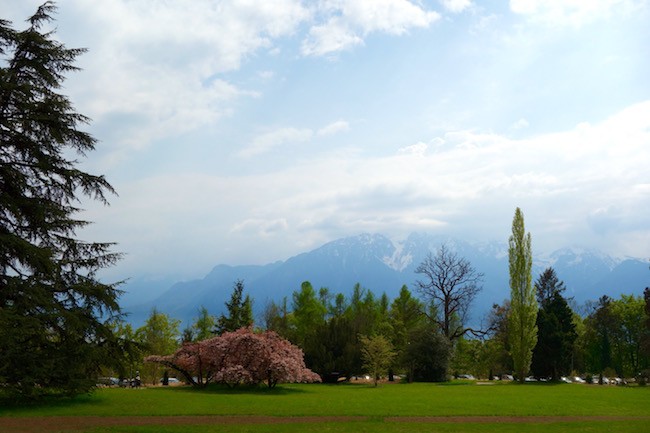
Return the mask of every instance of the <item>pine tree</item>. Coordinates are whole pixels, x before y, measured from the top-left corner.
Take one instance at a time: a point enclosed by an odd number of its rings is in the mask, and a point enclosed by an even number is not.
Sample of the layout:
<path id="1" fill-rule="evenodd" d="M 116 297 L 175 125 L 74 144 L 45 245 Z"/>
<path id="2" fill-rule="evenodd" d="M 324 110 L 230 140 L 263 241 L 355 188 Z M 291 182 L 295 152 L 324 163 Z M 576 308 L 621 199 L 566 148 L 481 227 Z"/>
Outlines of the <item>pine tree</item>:
<path id="1" fill-rule="evenodd" d="M 106 195 L 115 192 L 105 178 L 80 171 L 74 155 L 84 156 L 95 148 L 96 141 L 91 135 L 78 129 L 79 125 L 88 123 L 89 119 L 75 111 L 70 100 L 59 92 L 66 73 L 76 71 L 74 61 L 85 49 L 70 49 L 54 39 L 52 33 L 40 29 L 52 19 L 56 6 L 47 1 L 28 20 L 28 29 L 15 31 L 8 20 L 0 20 L 0 381 L 0 387 L 27 397 L 54 391 L 72 394 L 89 390 L 95 383 L 94 377 L 103 361 L 119 358 L 115 338 L 107 322 L 121 313 L 116 299 L 119 293 L 115 285 L 101 283 L 97 278 L 97 271 L 115 263 L 120 256 L 110 251 L 112 244 L 82 242 L 76 238 L 76 232 L 90 223 L 76 218 L 81 195 L 107 204 Z"/>
<path id="2" fill-rule="evenodd" d="M 523 212 L 517 207 L 512 225 L 512 234 L 509 240 L 509 261 L 511 296 L 511 303 L 509 320 L 510 344 L 514 367 L 519 379 L 522 384 L 530 367 L 532 358 L 532 352 L 537 342 L 537 334 L 536 317 L 538 308 L 535 296 L 535 291 L 532 285 L 532 258 L 531 235 L 525 233 Z"/>
<path id="3" fill-rule="evenodd" d="M 563 282 L 558 279 L 553 268 L 549 268 L 544 271 L 535 284 L 536 293 L 540 308 L 537 315 L 538 340 L 533 352 L 531 368 L 536 377 L 550 377 L 554 380 L 558 379 L 560 375 L 568 375 L 572 369 L 572 358 L 575 341 L 577 337 L 576 326 L 573 320 L 573 312 L 562 294 L 565 289 Z"/>
<path id="4" fill-rule="evenodd" d="M 244 284 L 242 280 L 237 280 L 233 288 L 230 301 L 225 303 L 228 315 L 223 314 L 217 319 L 215 333 L 221 335 L 226 332 L 230 332 L 235 331 L 243 327 L 249 327 L 254 323 L 252 308 L 252 301 L 248 295 L 243 296 L 244 288 Z"/>

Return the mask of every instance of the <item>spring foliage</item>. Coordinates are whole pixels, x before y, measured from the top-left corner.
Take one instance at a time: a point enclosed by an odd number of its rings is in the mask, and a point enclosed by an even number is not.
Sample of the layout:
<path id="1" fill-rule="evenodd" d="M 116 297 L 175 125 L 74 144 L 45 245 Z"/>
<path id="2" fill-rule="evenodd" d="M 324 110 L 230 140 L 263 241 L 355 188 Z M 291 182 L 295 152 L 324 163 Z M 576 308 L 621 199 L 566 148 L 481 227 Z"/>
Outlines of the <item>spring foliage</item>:
<path id="1" fill-rule="evenodd" d="M 532 359 L 532 352 L 537 342 L 537 332 L 536 319 L 538 308 L 535 291 L 532 282 L 532 258 L 531 235 L 525 233 L 523 212 L 517 207 L 512 225 L 512 234 L 509 240 L 509 262 L 511 294 L 509 324 L 511 352 L 515 371 L 518 375 L 518 378 L 522 383 L 529 370 Z"/>
<path id="2" fill-rule="evenodd" d="M 231 387 L 242 384 L 257 385 L 263 383 L 273 389 L 278 383 L 301 382 L 320 382 L 320 377 L 305 367 L 302 350 L 295 346 L 272 331 L 256 333 L 249 328 L 242 328 L 233 332 L 227 332 L 219 336 L 202 341 L 185 343 L 174 354 L 165 356 L 155 355 L 145 358 L 146 362 L 157 363 L 173 369 L 180 373 L 187 382 L 195 386 L 204 386 L 210 383 L 224 383 Z"/>

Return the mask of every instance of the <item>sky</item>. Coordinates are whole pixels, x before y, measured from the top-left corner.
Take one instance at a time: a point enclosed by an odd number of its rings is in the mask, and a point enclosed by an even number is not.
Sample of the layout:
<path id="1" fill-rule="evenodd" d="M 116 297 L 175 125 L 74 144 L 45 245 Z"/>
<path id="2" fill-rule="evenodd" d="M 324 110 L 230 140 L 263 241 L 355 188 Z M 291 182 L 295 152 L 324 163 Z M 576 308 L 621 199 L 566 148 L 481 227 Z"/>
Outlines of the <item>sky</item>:
<path id="1" fill-rule="evenodd" d="M 217 264 L 264 264 L 288 258 L 339 238 L 364 233 L 382 233 L 398 241 L 413 232 L 449 235 L 470 241 L 507 241 L 516 207 L 521 207 L 536 255 L 565 247 L 595 248 L 616 256 L 650 258 L 650 4 L 645 0 L 366 0 L 274 1 L 59 0 L 55 37 L 69 47 L 89 49 L 76 63 L 83 70 L 69 75 L 62 90 L 92 122 L 82 127 L 99 140 L 97 149 L 79 162 L 84 171 L 104 175 L 117 190 L 108 207 L 84 199 L 82 218 L 95 222 L 77 235 L 87 241 L 112 241 L 126 257 L 105 275 L 113 280 L 140 276 L 199 278 Z M 0 15 L 22 30 L 41 0 L 0 0 Z"/>

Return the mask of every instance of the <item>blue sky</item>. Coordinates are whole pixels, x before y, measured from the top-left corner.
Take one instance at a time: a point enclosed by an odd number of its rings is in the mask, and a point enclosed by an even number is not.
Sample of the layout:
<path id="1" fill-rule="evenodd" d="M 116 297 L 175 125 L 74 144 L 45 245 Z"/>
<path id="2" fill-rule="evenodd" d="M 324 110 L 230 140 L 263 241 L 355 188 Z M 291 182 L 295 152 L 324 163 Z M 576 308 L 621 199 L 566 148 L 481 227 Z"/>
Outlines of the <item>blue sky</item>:
<path id="1" fill-rule="evenodd" d="M 79 236 L 93 241 L 115 241 L 127 257 L 107 275 L 116 279 L 137 276 L 199 277 L 216 264 L 261 264 L 286 258 L 338 238 L 363 232 L 380 232 L 398 240 L 415 231 L 446 234 L 469 240 L 508 240 L 515 207 L 521 207 L 537 254 L 568 246 L 595 248 L 620 256 L 650 257 L 650 5 L 644 0 L 521 0 L 480 2 L 468 0 L 421 1 L 393 0 L 252 1 L 60 0 L 56 36 L 70 47 L 86 47 L 89 51 L 77 61 L 84 70 L 69 76 L 64 89 L 80 112 L 94 119 L 87 129 L 101 142 L 82 166 L 90 172 L 104 174 L 119 192 L 108 208 L 88 201 L 83 217 L 96 222 Z M 41 1 L 0 0 L 2 15 L 20 27 Z"/>

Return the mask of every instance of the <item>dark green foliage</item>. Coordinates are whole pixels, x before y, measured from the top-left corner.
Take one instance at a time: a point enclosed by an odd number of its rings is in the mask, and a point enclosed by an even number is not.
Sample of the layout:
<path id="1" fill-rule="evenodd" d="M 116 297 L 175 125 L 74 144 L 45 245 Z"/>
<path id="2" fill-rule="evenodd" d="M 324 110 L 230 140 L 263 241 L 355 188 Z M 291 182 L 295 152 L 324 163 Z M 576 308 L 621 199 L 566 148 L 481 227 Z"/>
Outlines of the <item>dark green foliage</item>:
<path id="1" fill-rule="evenodd" d="M 510 355 L 509 334 L 509 322 L 508 317 L 510 308 L 510 304 L 509 300 L 505 300 L 503 305 L 493 304 L 492 309 L 488 318 L 488 326 L 490 331 L 491 337 L 488 341 L 492 355 L 490 368 L 493 374 L 500 376 L 504 374 L 511 374 L 514 370 L 514 366 L 512 358 Z"/>
<path id="2" fill-rule="evenodd" d="M 537 343 L 533 351 L 531 370 L 536 377 L 549 377 L 557 381 L 561 375 L 569 375 L 572 369 L 572 359 L 574 343 L 577 337 L 576 328 L 573 322 L 573 313 L 562 293 L 565 289 L 563 283 L 559 281 L 553 269 L 548 267 L 539 278 L 535 285 L 539 307 L 537 318 L 538 336 Z"/>
<path id="3" fill-rule="evenodd" d="M 76 239 L 76 231 L 90 223 L 73 217 L 80 211 L 78 194 L 107 203 L 105 193 L 115 193 L 104 177 L 85 173 L 76 167 L 77 161 L 69 158 L 76 153 L 82 156 L 95 148 L 95 138 L 76 128 L 89 120 L 75 111 L 67 96 L 59 93 L 65 74 L 77 70 L 73 63 L 84 49 L 69 49 L 40 28 L 50 21 L 56 7 L 48 1 L 28 21 L 29 27 L 23 31 L 14 31 L 8 21 L 0 20 L 0 314 L 0 385 L 26 397 L 52 392 L 74 394 L 92 389 L 99 367 L 108 360 L 118 360 L 121 355 L 121 346 L 104 320 L 120 315 L 117 299 L 119 293 L 115 286 L 98 282 L 96 272 L 117 262 L 119 255 L 110 252 L 111 243 L 84 243 Z"/>
<path id="4" fill-rule="evenodd" d="M 596 310 L 586 319 L 587 329 L 587 367 L 595 372 L 600 372 L 608 368 L 613 367 L 612 354 L 612 346 L 613 330 L 615 326 L 615 318 L 612 313 L 611 304 L 611 298 L 604 296 L 599 299 Z"/>
<path id="5" fill-rule="evenodd" d="M 650 359 L 650 288 L 646 287 L 644 291 L 644 303 L 645 317 L 643 333 L 641 346 L 641 350 L 643 354 L 646 358 Z"/>
<path id="6" fill-rule="evenodd" d="M 226 332 L 232 332 L 244 327 L 252 326 L 254 320 L 252 310 L 252 301 L 248 295 L 243 296 L 244 288 L 244 284 L 242 280 L 237 280 L 233 288 L 230 301 L 225 303 L 227 309 L 228 315 L 222 314 L 218 319 L 216 325 L 215 333 L 221 335 Z"/>
<path id="7" fill-rule="evenodd" d="M 361 357 L 357 335 L 354 331 L 351 321 L 347 318 L 334 316 L 328 322 L 321 324 L 317 329 L 313 341 L 308 346 L 309 350 L 305 354 L 306 363 L 315 372 L 320 375 L 323 382 L 336 382 L 341 379 L 348 380 L 355 374 L 359 373 L 361 369 Z"/>
<path id="8" fill-rule="evenodd" d="M 426 323 L 412 330 L 409 334 L 409 339 L 410 343 L 406 349 L 406 358 L 408 361 L 409 369 L 407 374 L 410 381 L 438 382 L 447 380 L 447 373 L 451 351 L 451 346 L 447 338 L 438 331 L 435 326 Z"/>

